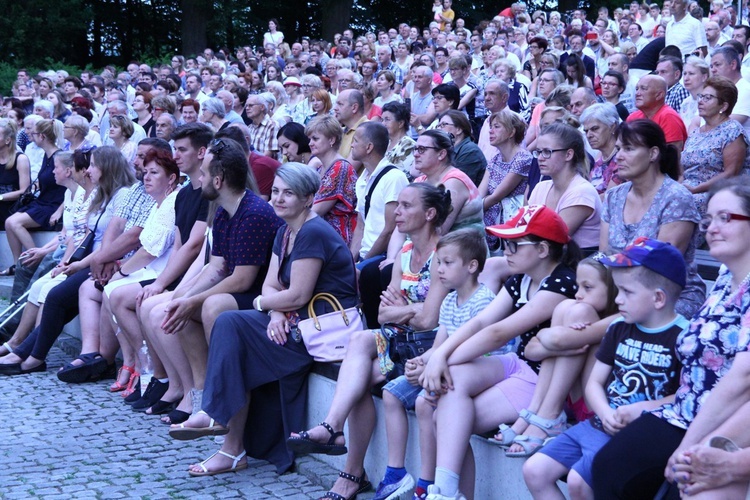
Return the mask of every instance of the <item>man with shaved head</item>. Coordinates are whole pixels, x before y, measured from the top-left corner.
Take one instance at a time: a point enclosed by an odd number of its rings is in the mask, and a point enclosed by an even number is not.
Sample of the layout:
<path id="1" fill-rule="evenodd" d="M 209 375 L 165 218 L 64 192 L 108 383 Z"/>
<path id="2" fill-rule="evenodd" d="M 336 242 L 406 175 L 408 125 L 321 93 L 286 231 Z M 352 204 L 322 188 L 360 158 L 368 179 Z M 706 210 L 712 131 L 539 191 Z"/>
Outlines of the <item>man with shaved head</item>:
<path id="1" fill-rule="evenodd" d="M 628 122 L 640 119 L 649 119 L 658 124 L 664 131 L 667 143 L 675 145 L 680 152 L 688 135 L 683 121 L 678 113 L 665 104 L 667 89 L 667 83 L 662 77 L 655 75 L 646 75 L 640 79 L 636 85 L 635 96 L 635 104 L 638 109 L 627 118 Z"/>

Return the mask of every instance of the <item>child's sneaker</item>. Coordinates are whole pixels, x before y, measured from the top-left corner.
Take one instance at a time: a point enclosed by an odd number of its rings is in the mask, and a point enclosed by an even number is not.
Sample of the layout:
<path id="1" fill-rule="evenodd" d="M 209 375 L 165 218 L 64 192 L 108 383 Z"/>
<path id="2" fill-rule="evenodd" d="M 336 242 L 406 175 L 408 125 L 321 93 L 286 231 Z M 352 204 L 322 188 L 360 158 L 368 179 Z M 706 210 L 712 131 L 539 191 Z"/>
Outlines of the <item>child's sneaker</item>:
<path id="1" fill-rule="evenodd" d="M 407 473 L 401 480 L 395 483 L 388 484 L 380 483 L 375 494 L 371 500 L 393 500 L 413 489 L 415 485 L 414 477 Z"/>
<path id="2" fill-rule="evenodd" d="M 414 491 L 412 498 L 412 500 L 426 500 L 427 496 L 427 491 L 421 487 L 417 487 Z"/>
<path id="3" fill-rule="evenodd" d="M 428 486 L 426 500 L 467 500 L 465 496 L 461 493 L 457 492 L 455 496 L 450 496 L 442 495 L 439 487 L 433 484 L 433 485 Z"/>

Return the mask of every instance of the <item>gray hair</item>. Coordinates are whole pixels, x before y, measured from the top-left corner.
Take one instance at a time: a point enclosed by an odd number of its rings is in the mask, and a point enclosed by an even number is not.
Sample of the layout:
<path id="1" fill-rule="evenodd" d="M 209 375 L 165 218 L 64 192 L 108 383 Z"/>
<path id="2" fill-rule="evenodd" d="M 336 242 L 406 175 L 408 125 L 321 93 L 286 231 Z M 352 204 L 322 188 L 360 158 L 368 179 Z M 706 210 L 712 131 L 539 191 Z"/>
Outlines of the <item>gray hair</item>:
<path id="1" fill-rule="evenodd" d="M 275 108 L 277 103 L 275 96 L 270 92 L 263 92 L 259 94 L 258 93 L 258 97 L 265 106 L 267 114 L 270 113 L 270 110 Z"/>
<path id="2" fill-rule="evenodd" d="M 74 114 L 69 116 L 65 123 L 68 126 L 72 127 L 76 132 L 78 134 L 85 138 L 89 132 L 89 123 L 84 117 L 79 115 Z"/>
<path id="3" fill-rule="evenodd" d="M 226 114 L 226 107 L 223 101 L 217 97 L 213 97 L 208 99 L 203 102 L 202 107 L 204 111 L 210 112 L 214 114 L 220 118 L 224 118 Z"/>
<path id="4" fill-rule="evenodd" d="M 265 86 L 268 91 L 275 95 L 277 104 L 288 104 L 288 94 L 285 89 L 282 83 L 277 81 L 270 81 Z"/>
<path id="5" fill-rule="evenodd" d="M 584 124 L 590 120 L 595 120 L 609 127 L 615 126 L 620 123 L 620 117 L 614 104 L 608 102 L 604 103 L 597 103 L 592 105 L 585 109 L 581 115 L 581 123 Z"/>
<path id="6" fill-rule="evenodd" d="M 300 79 L 301 84 L 305 85 L 309 85 L 317 89 L 322 88 L 323 84 L 321 79 L 317 75 L 311 74 L 305 74 Z"/>
<path id="7" fill-rule="evenodd" d="M 556 86 L 562 85 L 564 78 L 563 74 L 559 71 L 559 70 L 551 68 L 547 68 L 541 71 L 540 75 L 541 75 L 548 72 L 555 81 Z"/>
<path id="8" fill-rule="evenodd" d="M 34 108 L 39 107 L 43 109 L 49 113 L 49 117 L 51 118 L 55 118 L 54 107 L 54 106 L 50 101 L 46 100 L 40 100 L 35 103 L 34 104 Z"/>
<path id="9" fill-rule="evenodd" d="M 697 68 L 701 73 L 705 75 L 709 75 L 710 71 L 710 67 L 706 60 L 702 58 L 695 56 L 689 56 L 685 61 L 684 65 L 691 65 Z"/>
<path id="10" fill-rule="evenodd" d="M 24 125 L 35 125 L 35 124 L 43 119 L 41 116 L 33 114 L 26 116 L 23 121 Z"/>
<path id="11" fill-rule="evenodd" d="M 281 179 L 298 197 L 303 198 L 315 195 L 320 187 L 320 175 L 311 167 L 302 163 L 294 162 L 288 162 L 278 168 L 275 175 Z"/>
<path id="12" fill-rule="evenodd" d="M 120 100 L 116 100 L 111 102 L 107 105 L 107 109 L 116 108 L 116 110 L 120 112 L 127 113 L 128 109 L 127 105 L 124 101 Z"/>

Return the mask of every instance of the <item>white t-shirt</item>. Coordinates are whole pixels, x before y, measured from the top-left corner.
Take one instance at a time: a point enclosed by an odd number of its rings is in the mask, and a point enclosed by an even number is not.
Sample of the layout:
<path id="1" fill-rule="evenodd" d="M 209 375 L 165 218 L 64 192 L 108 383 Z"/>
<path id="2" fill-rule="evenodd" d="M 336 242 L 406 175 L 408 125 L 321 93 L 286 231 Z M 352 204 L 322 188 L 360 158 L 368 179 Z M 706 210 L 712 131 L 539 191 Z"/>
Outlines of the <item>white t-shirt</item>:
<path id="1" fill-rule="evenodd" d="M 745 121 L 743 125 L 746 131 L 750 131 L 750 82 L 743 78 L 741 78 L 735 83 L 738 93 L 737 102 L 734 107 L 731 114 L 734 115 L 742 115 L 748 117 Z"/>
<path id="2" fill-rule="evenodd" d="M 698 48 L 707 46 L 707 41 L 705 31 L 701 22 L 690 15 L 686 15 L 681 21 L 672 20 L 667 24 L 665 45 L 674 45 L 679 47 L 683 56 L 690 54 Z"/>

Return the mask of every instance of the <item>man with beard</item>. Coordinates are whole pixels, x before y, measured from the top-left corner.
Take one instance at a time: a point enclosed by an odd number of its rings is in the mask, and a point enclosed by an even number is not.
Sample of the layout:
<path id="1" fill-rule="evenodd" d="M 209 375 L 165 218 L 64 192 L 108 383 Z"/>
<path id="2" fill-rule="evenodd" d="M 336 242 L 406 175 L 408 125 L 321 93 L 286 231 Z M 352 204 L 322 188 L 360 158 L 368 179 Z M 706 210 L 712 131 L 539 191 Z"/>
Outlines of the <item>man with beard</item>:
<path id="1" fill-rule="evenodd" d="M 200 168 L 200 179 L 203 197 L 216 202 L 218 206 L 212 228 L 213 243 L 208 264 L 186 286 L 177 288 L 172 300 L 165 306 L 165 315 L 161 324 L 153 325 L 154 315 L 151 316 L 152 325 L 169 335 L 177 334 L 192 373 L 192 385 L 183 384 L 185 392 L 192 387 L 191 403 L 194 409 L 200 409 L 200 401 L 205 380 L 209 337 L 214 323 L 219 314 L 227 310 L 252 309 L 252 301 L 260 293 L 267 269 L 274 239 L 282 221 L 275 214 L 271 206 L 245 187 L 249 168 L 247 159 L 241 146 L 231 139 L 221 139 L 210 143 Z M 172 353 L 166 353 L 171 362 Z"/>

